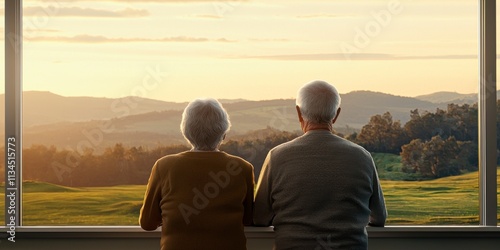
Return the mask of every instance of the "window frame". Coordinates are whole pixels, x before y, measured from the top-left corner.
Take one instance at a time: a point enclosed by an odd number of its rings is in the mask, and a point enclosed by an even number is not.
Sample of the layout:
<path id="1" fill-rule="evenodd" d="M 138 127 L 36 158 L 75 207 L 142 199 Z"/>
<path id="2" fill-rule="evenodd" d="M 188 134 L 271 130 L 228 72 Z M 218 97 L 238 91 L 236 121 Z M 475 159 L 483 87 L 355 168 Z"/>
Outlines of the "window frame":
<path id="1" fill-rule="evenodd" d="M 478 120 L 479 128 L 479 178 L 480 226 L 446 226 L 442 227 L 426 226 L 388 226 L 392 229 L 379 229 L 369 228 L 368 233 L 377 235 L 399 232 L 418 232 L 422 233 L 466 231 L 483 232 L 486 225 L 488 232 L 500 233 L 500 228 L 497 224 L 497 202 L 496 125 L 496 0 L 479 0 L 479 116 Z M 22 185 L 18 185 L 22 179 L 22 53 L 22 0 L 5 0 L 5 7 L 5 134 L 5 145 L 7 146 L 10 138 L 14 137 L 16 141 L 15 146 L 16 153 L 15 160 L 15 179 L 16 189 L 9 189 L 7 182 L 9 178 L 8 169 L 8 150 L 5 150 L 5 178 L 6 182 L 5 189 L 5 224 L 0 228 L 9 229 L 7 224 L 10 219 L 8 212 L 8 205 L 11 201 L 7 194 L 13 190 L 16 191 L 15 201 L 16 206 L 15 210 L 16 214 L 15 227 L 21 229 L 21 232 L 71 232 L 89 233 L 102 232 L 106 233 L 127 232 L 134 232 L 143 231 L 137 226 L 110 227 L 106 226 L 80 226 L 58 227 L 50 226 L 22 227 Z M 269 228 L 253 229 L 247 227 L 247 232 L 267 235 L 271 232 Z"/>
<path id="2" fill-rule="evenodd" d="M 6 0 L 5 5 L 5 68 L 5 150 L 5 226 L 8 227 L 9 221 L 13 221 L 16 227 L 21 226 L 22 210 L 22 185 L 18 185 L 22 180 L 22 78 L 22 0 Z M 9 205 L 14 201 L 14 209 L 9 209 Z M 9 192 L 14 193 L 13 198 L 8 197 Z M 13 168 L 13 174 L 8 170 L 11 165 Z M 8 153 L 14 153 L 12 158 Z M 12 215 L 15 220 L 11 220 Z M 8 212 L 13 210 L 13 213 Z"/>
<path id="3" fill-rule="evenodd" d="M 479 134 L 478 139 L 479 163 L 479 203 L 480 225 L 487 226 L 497 226 L 497 173 L 496 116 L 496 104 L 497 100 L 496 91 L 496 62 L 497 58 L 496 49 L 496 0 L 479 0 L 479 71 L 478 122 Z"/>

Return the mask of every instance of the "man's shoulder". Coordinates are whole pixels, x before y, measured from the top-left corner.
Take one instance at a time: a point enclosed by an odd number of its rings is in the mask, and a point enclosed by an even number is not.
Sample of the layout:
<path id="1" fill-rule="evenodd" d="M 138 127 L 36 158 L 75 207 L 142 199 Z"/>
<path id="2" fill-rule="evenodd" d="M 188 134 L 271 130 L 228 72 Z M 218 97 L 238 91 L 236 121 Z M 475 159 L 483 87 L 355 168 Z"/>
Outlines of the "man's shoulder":
<path id="1" fill-rule="evenodd" d="M 368 153 L 368 152 L 365 148 L 360 145 L 356 143 L 341 137 L 335 135 L 335 137 L 337 137 L 339 142 L 347 147 L 352 147 L 354 149 L 362 151 L 366 153 Z"/>
<path id="2" fill-rule="evenodd" d="M 343 147 L 345 149 L 344 152 L 350 152 L 355 155 L 359 157 L 364 157 L 370 159 L 372 159 L 370 152 L 360 145 L 341 137 L 335 135 L 336 138 L 337 136 L 337 142 L 338 140 L 339 147 Z"/>
<path id="3" fill-rule="evenodd" d="M 300 141 L 303 136 L 303 135 L 289 141 L 282 143 L 276 146 L 269 151 L 270 154 L 274 154 L 284 152 L 295 147 L 297 147 L 301 145 Z"/>
<path id="4" fill-rule="evenodd" d="M 307 134 L 302 135 L 292 140 L 281 144 L 277 146 L 270 150 L 270 154 L 277 155 L 286 154 L 292 152 L 299 151 L 300 153 L 301 148 L 308 147 L 319 147 L 325 150 L 333 150 L 342 148 L 343 150 L 371 158 L 371 154 L 363 147 L 360 145 L 341 137 L 334 134 L 327 134 L 323 133 L 319 137 L 317 133 L 316 136 L 311 136 Z"/>

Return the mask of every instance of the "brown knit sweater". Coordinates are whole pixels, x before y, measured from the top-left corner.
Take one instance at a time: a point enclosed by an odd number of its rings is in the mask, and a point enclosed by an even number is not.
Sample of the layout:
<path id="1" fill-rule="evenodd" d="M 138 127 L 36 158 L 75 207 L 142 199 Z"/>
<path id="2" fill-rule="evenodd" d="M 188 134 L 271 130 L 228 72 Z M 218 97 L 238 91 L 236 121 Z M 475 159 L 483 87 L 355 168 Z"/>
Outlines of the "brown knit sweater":
<path id="1" fill-rule="evenodd" d="M 246 249 L 246 239 L 244 233 L 244 225 L 250 225 L 252 221 L 252 213 L 254 184 L 253 167 L 250 163 L 238 157 L 222 152 L 185 152 L 177 154 L 166 156 L 158 160 L 153 167 L 151 173 L 140 214 L 139 223 L 144 230 L 154 230 L 162 225 L 161 250 L 181 249 L 185 250 L 196 249 L 226 249 L 231 250 Z"/>

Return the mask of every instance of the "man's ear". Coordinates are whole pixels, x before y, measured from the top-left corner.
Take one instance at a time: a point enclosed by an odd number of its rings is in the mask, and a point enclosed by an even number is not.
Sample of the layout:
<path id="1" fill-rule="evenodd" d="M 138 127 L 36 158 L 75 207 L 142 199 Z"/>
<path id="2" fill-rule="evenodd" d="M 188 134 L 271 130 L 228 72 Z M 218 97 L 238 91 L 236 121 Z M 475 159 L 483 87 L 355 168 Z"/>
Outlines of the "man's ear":
<path id="1" fill-rule="evenodd" d="M 296 105 L 296 109 L 299 121 L 300 122 L 302 123 L 304 121 L 299 107 L 300 106 Z"/>
<path id="2" fill-rule="evenodd" d="M 336 115 L 332 121 L 332 124 L 334 124 L 339 116 L 340 112 L 341 112 L 341 108 L 339 107 L 336 113 Z"/>

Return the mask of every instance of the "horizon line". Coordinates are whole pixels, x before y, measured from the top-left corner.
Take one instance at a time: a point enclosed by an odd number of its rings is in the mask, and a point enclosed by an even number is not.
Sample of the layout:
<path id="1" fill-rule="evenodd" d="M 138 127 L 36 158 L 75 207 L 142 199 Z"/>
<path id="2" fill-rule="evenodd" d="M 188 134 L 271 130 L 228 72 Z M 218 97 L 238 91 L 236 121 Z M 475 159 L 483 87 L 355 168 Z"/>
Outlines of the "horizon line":
<path id="1" fill-rule="evenodd" d="M 151 100 L 168 102 L 175 103 L 187 103 L 195 99 L 200 98 L 207 98 L 207 96 L 200 96 L 188 101 L 172 101 L 152 98 L 148 97 L 136 96 L 131 95 L 118 97 L 102 96 L 66 95 L 56 93 L 49 90 L 23 90 L 23 93 L 30 92 L 50 93 L 51 94 L 63 97 L 74 98 L 84 98 L 86 97 L 91 98 L 114 99 L 135 98 L 139 98 Z M 408 96 L 371 90 L 354 90 L 344 93 L 340 93 L 341 96 L 357 92 L 367 92 L 383 94 L 399 97 L 414 98 L 423 97 L 435 94 L 442 93 L 446 93 L 462 95 L 477 95 L 479 92 L 473 93 L 460 93 L 456 91 L 442 91 L 432 92 L 428 94 L 419 95 L 413 96 Z M 288 100 L 295 99 L 295 97 L 281 97 L 270 99 L 252 99 L 240 98 L 237 97 L 233 98 L 214 98 L 218 100 L 231 101 L 260 101 L 283 100 Z M 4 96 L 5 93 L 0 92 L 0 96 Z M 500 91 L 498 88 L 497 91 Z"/>

